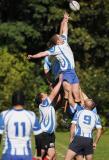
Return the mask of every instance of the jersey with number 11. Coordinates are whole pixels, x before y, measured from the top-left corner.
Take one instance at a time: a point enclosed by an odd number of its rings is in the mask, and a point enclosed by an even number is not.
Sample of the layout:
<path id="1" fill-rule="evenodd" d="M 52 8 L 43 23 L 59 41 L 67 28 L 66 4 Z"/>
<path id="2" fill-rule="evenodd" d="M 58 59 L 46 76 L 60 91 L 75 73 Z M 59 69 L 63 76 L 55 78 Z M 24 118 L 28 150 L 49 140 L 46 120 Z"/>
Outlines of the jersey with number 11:
<path id="1" fill-rule="evenodd" d="M 34 113 L 35 112 L 32 112 L 24 110 L 16 110 L 12 109 L 12 110 L 5 111 L 1 113 L 2 121 L 4 123 L 1 123 L 0 130 L 1 134 L 4 133 L 5 133 L 5 138 L 4 136 L 5 142 L 3 152 L 3 154 L 18 155 L 31 155 L 31 142 L 30 137 L 31 139 L 31 134 L 32 132 L 36 135 L 42 132 L 40 126 L 40 125 Z"/>

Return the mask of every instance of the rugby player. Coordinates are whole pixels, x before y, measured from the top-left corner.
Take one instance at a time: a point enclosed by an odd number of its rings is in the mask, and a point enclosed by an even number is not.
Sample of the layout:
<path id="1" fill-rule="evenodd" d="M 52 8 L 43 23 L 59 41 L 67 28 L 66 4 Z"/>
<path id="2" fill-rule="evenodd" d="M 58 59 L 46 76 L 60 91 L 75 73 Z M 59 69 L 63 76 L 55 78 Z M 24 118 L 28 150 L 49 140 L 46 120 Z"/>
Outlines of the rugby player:
<path id="1" fill-rule="evenodd" d="M 77 155 L 79 155 L 79 160 L 83 160 L 83 155 L 85 156 L 86 160 L 92 160 L 93 158 L 93 149 L 95 149 L 98 142 L 100 138 L 102 132 L 102 128 L 99 116 L 91 110 L 94 108 L 93 101 L 86 99 L 85 102 L 85 106 L 84 110 L 81 110 L 75 114 L 73 119 L 70 131 L 70 143 L 69 148 L 66 154 L 65 159 L 66 160 L 71 160 Z M 97 131 L 94 141 L 93 140 L 92 135 L 94 127 L 95 129 L 96 127 Z"/>
<path id="2" fill-rule="evenodd" d="M 68 94 L 73 94 L 75 101 L 76 102 L 80 102 L 79 85 L 79 80 L 76 74 L 75 69 L 75 65 L 73 53 L 69 45 L 68 44 L 67 40 L 68 28 L 68 24 L 69 16 L 66 12 L 64 15 L 64 16 L 63 20 L 62 20 L 60 28 L 62 35 L 56 34 L 51 38 L 51 43 L 52 41 L 53 46 L 47 50 L 42 52 L 40 52 L 34 55 L 28 55 L 28 59 L 37 58 L 39 58 L 47 56 L 54 56 L 52 57 L 56 58 L 60 65 L 60 71 L 63 75 L 63 84 L 64 90 L 68 92 Z M 66 80 L 70 85 L 71 83 L 70 92 L 67 87 Z"/>
<path id="3" fill-rule="evenodd" d="M 35 113 L 31 111 L 27 111 L 24 107 L 25 99 L 24 95 L 22 91 L 15 91 L 12 96 L 12 109 L 11 109 L 1 112 L 0 117 L 0 141 L 3 134 L 4 136 L 4 145 L 2 155 L 2 160 L 32 160 L 32 155 L 31 142 L 31 138 L 32 132 L 36 137 L 42 134 L 42 130 L 37 118 L 36 119 Z"/>
<path id="4" fill-rule="evenodd" d="M 59 76 L 59 80 L 58 82 L 49 95 L 47 93 L 43 93 L 43 92 L 38 94 L 36 98 L 36 101 L 39 106 L 40 120 L 41 129 L 43 130 L 41 141 L 41 145 L 39 142 L 39 146 L 37 145 L 36 144 L 36 148 L 37 150 L 41 149 L 42 154 L 42 158 L 45 158 L 45 155 L 46 153 L 49 158 L 49 160 L 54 160 L 56 159 L 55 146 L 55 137 L 56 121 L 56 115 L 55 111 L 54 104 L 53 102 L 60 89 L 62 82 L 62 75 Z M 36 143 L 39 139 L 36 138 Z M 46 159 L 48 159 L 47 156 Z"/>

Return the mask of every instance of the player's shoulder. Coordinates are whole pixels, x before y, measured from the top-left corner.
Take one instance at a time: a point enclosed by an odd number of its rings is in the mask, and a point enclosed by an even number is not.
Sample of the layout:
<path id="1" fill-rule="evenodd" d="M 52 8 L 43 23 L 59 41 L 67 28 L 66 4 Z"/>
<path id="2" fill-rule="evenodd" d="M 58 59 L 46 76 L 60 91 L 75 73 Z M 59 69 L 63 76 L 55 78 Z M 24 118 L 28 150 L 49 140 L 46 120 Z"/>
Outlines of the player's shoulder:
<path id="1" fill-rule="evenodd" d="M 53 46 L 47 50 L 51 53 L 54 53 L 55 54 L 60 51 L 59 49 L 59 45 L 55 45 Z"/>
<path id="2" fill-rule="evenodd" d="M 34 117 L 35 116 L 35 112 L 34 112 L 30 110 L 24 110 L 25 114 L 30 115 L 28 116 Z"/>
<path id="3" fill-rule="evenodd" d="M 79 112 L 77 109 L 76 114 L 78 118 L 81 114 L 82 112 L 83 114 L 83 110 L 79 110 Z"/>
<path id="4" fill-rule="evenodd" d="M 47 98 L 43 100 L 39 106 L 40 107 L 48 107 L 51 103 L 51 99 L 50 101 L 49 95 Z"/>
<path id="5" fill-rule="evenodd" d="M 51 51 L 49 52 L 55 52 L 56 46 L 55 44 L 54 46 L 53 46 L 47 50 Z"/>
<path id="6" fill-rule="evenodd" d="M 9 114 L 12 110 L 13 109 L 9 109 L 1 112 L 1 116 L 4 117 Z"/>
<path id="7" fill-rule="evenodd" d="M 67 34 L 63 33 L 61 36 L 61 37 L 63 40 L 67 40 Z"/>
<path id="8" fill-rule="evenodd" d="M 93 110 L 86 110 L 86 114 L 87 113 L 93 117 L 94 119 L 94 117 L 97 118 L 98 117 L 97 113 L 93 112 Z"/>

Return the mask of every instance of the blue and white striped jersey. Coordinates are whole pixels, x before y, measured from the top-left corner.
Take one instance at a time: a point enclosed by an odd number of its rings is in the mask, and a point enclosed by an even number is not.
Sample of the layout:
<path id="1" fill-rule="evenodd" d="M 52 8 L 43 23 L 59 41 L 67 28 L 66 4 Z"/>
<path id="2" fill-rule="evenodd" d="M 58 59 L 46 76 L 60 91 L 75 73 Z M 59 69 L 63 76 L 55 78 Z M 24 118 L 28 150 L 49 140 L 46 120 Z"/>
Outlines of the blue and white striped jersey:
<path id="1" fill-rule="evenodd" d="M 3 154 L 16 155 L 31 155 L 31 137 L 32 131 L 34 135 L 40 134 L 42 131 L 39 123 L 37 118 L 36 117 L 34 112 L 23 110 L 25 109 L 19 110 L 11 109 L 13 110 L 7 110 L 2 112 L 0 118 L 0 134 L 3 134 L 4 132 L 4 143 Z"/>
<path id="2" fill-rule="evenodd" d="M 46 56 L 44 59 L 44 70 L 46 70 L 50 71 L 51 70 L 55 78 L 56 79 L 57 79 L 60 73 L 60 66 L 59 62 L 55 59 L 53 62 L 51 57 L 50 59 L 50 56 Z"/>
<path id="3" fill-rule="evenodd" d="M 48 50 L 48 54 L 51 56 L 54 56 L 59 62 L 61 71 L 63 71 L 70 70 L 75 68 L 75 65 L 73 53 L 70 47 L 67 42 L 67 35 L 64 34 L 60 36 L 63 38 L 64 42 L 62 45 L 56 45 L 51 48 Z"/>
<path id="4" fill-rule="evenodd" d="M 50 71 L 51 69 L 52 64 L 51 63 L 49 59 L 49 56 L 46 56 L 44 59 L 44 70 L 46 70 Z"/>
<path id="5" fill-rule="evenodd" d="M 51 133 L 55 132 L 56 125 L 56 121 L 55 110 L 51 103 L 51 99 L 50 101 L 49 97 L 48 97 L 43 101 L 42 102 L 39 106 L 40 118 L 40 122 L 41 128 L 44 132 Z"/>
<path id="6" fill-rule="evenodd" d="M 78 111 L 77 112 L 82 110 L 85 109 L 85 106 L 81 105 L 76 103 L 74 107 L 73 106 L 74 111 Z M 93 112 L 97 114 L 97 110 L 95 106 L 92 110 Z M 70 105 L 70 107 L 71 107 L 71 106 Z"/>
<path id="7" fill-rule="evenodd" d="M 76 124 L 76 128 L 75 135 L 86 137 L 92 138 L 92 132 L 94 128 L 102 128 L 100 119 L 98 115 L 92 111 L 84 109 L 85 110 L 82 110 L 78 112 L 74 115 L 74 117 L 72 121 L 72 123 Z"/>

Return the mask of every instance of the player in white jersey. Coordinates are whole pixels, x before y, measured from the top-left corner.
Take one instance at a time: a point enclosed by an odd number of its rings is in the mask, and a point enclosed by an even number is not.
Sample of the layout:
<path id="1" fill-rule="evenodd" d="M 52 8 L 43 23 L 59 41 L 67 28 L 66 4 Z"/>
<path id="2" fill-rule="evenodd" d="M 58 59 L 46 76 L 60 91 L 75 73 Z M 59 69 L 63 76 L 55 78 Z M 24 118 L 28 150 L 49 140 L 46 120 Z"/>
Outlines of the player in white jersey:
<path id="1" fill-rule="evenodd" d="M 74 97 L 76 102 L 80 102 L 79 87 L 79 81 L 77 76 L 75 72 L 75 66 L 73 53 L 70 47 L 67 42 L 68 25 L 68 21 L 69 17 L 67 13 L 65 13 L 64 16 L 63 20 L 62 20 L 60 28 L 62 35 L 55 34 L 51 39 L 53 46 L 49 50 L 42 52 L 37 53 L 39 54 L 32 55 L 28 55 L 28 59 L 35 58 L 39 58 L 47 56 L 52 56 L 57 59 L 60 65 L 60 69 L 62 74 L 63 74 L 63 79 L 64 83 L 63 86 L 66 92 L 67 90 L 69 95 L 68 87 L 67 89 L 67 84 L 64 82 L 66 81 L 71 84 L 71 88 L 73 89 L 70 89 L 73 94 Z"/>
<path id="2" fill-rule="evenodd" d="M 57 78 L 58 79 L 60 72 L 60 66 L 58 61 L 56 60 L 52 60 L 52 58 L 50 56 L 46 56 L 44 59 L 44 72 L 46 76 L 47 80 L 48 83 L 50 87 L 53 87 L 53 83 L 56 82 Z M 53 79 L 52 80 L 52 76 L 50 76 L 53 75 Z M 51 75 L 49 74 L 51 73 Z"/>
<path id="3" fill-rule="evenodd" d="M 47 152 L 48 155 L 50 160 L 55 160 L 55 134 L 54 134 L 56 127 L 56 117 L 55 110 L 53 102 L 56 97 L 56 96 L 58 93 L 61 86 L 62 81 L 62 77 L 60 75 L 59 80 L 59 82 L 57 84 L 53 89 L 49 95 L 45 93 L 39 93 L 36 98 L 37 98 L 37 102 L 39 102 L 36 104 L 39 104 L 40 122 L 41 128 L 42 129 L 44 133 L 41 134 L 43 134 L 42 137 L 41 149 L 45 152 Z"/>
<path id="4" fill-rule="evenodd" d="M 93 149 L 95 149 L 100 137 L 102 132 L 102 128 L 99 116 L 95 113 L 92 111 L 93 107 L 93 106 L 89 101 L 85 100 L 85 109 L 80 111 L 76 113 L 72 121 L 72 123 L 70 133 L 70 143 L 69 148 L 65 157 L 65 160 L 73 160 L 71 159 L 75 157 L 75 155 L 82 155 L 79 158 L 79 160 L 83 160 L 83 155 L 85 155 L 86 160 L 92 160 L 93 158 Z M 93 130 L 95 127 L 97 130 L 96 136 L 93 143 L 93 139 L 92 136 Z"/>
<path id="5" fill-rule="evenodd" d="M 23 92 L 19 91 L 15 91 L 17 92 L 14 92 L 12 98 L 12 102 L 13 108 L 9 110 L 3 111 L 0 115 L 0 135 L 4 134 L 4 145 L 2 155 L 2 160 L 32 160 L 32 156 L 31 141 L 31 137 L 32 131 L 35 136 L 41 135 L 42 131 L 42 130 L 37 118 L 36 117 L 34 112 L 28 111 L 23 108 L 24 104 L 24 96 Z"/>

